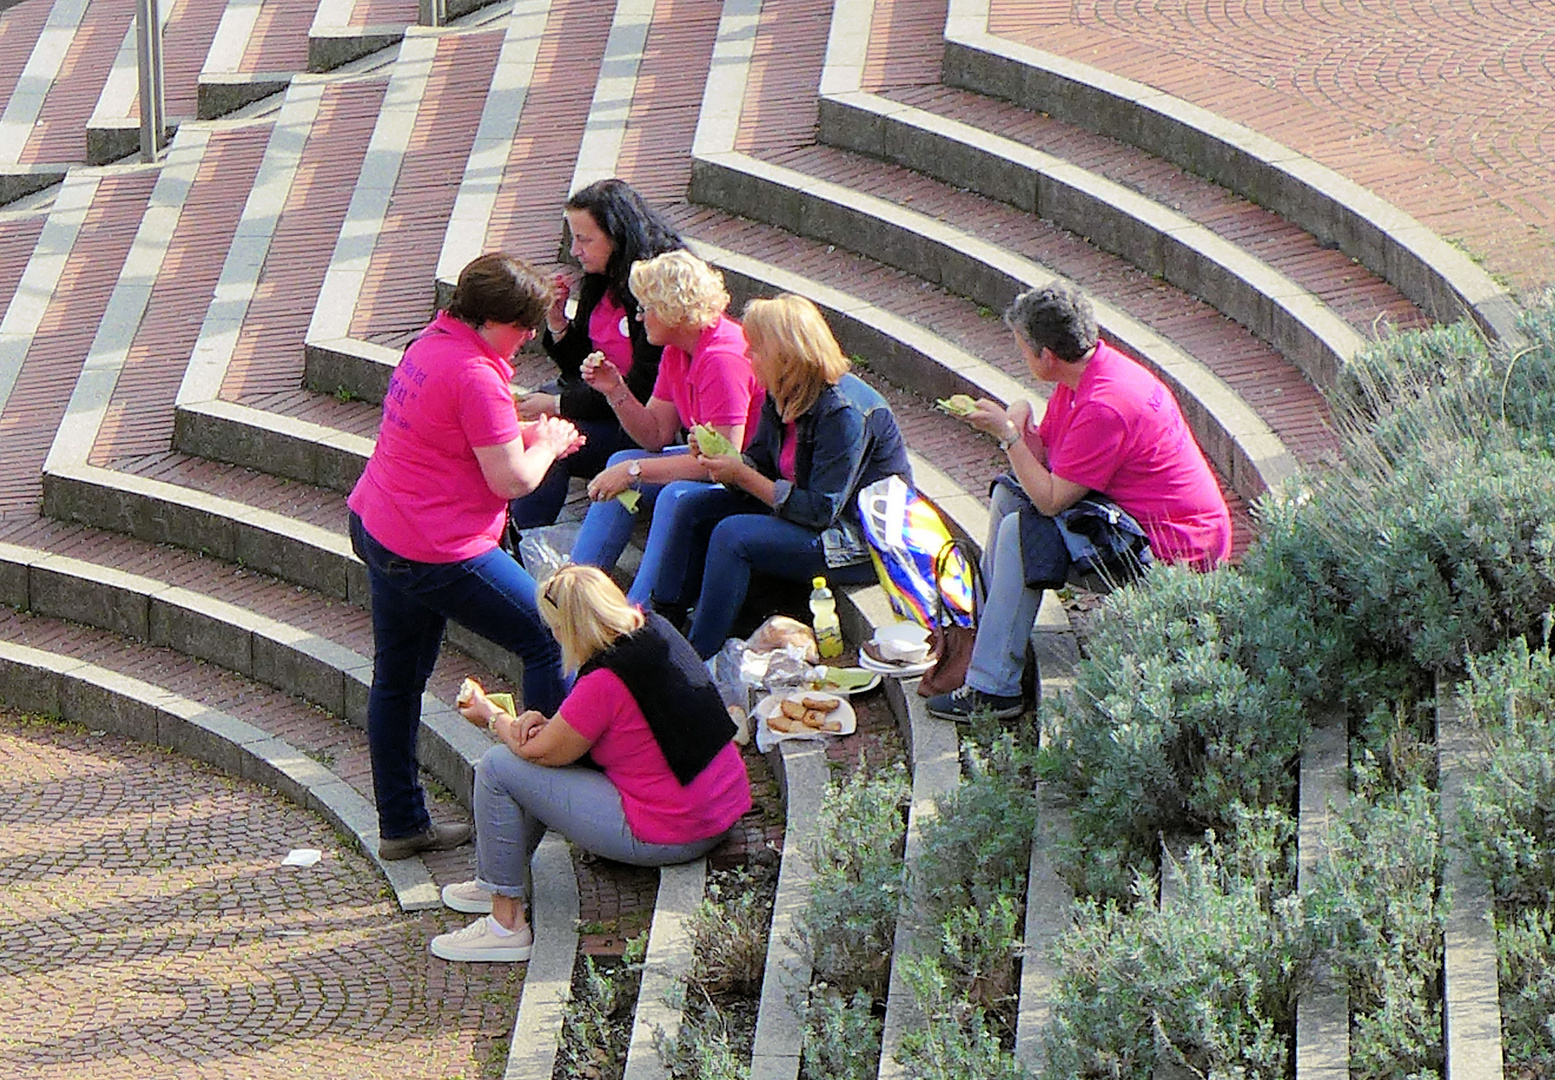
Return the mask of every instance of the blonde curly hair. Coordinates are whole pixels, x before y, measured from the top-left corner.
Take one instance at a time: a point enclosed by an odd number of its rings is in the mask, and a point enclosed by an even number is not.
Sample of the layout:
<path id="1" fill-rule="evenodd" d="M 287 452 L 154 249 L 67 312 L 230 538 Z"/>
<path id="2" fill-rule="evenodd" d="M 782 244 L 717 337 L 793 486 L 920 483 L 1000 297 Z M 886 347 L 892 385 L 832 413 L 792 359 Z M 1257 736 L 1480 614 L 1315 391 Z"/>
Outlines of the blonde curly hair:
<path id="1" fill-rule="evenodd" d="M 629 288 L 641 306 L 670 326 L 687 326 L 704 329 L 714 324 L 727 308 L 730 301 L 721 273 L 688 252 L 676 250 L 634 263 L 629 274 Z"/>

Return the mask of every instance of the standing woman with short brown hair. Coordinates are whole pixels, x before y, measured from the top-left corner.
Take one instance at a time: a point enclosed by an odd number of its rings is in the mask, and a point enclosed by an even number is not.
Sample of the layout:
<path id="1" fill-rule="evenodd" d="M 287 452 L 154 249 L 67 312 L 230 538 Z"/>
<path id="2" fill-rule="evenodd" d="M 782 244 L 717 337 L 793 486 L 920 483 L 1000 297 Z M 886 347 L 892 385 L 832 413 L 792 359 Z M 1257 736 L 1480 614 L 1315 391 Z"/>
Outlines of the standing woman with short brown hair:
<path id="1" fill-rule="evenodd" d="M 452 301 L 406 350 L 390 381 L 375 449 L 348 500 L 352 548 L 367 566 L 375 647 L 373 679 L 368 702 L 368 734 L 379 823 L 380 857 L 391 860 L 456 846 L 469 839 L 469 826 L 433 824 L 418 777 L 417 750 L 422 695 L 440 650 L 445 624 L 451 618 L 518 655 L 523 660 L 525 704 L 552 709 L 565 690 L 557 648 L 536 610 L 533 578 L 499 546 L 509 499 L 532 490 L 555 461 L 577 450 L 581 439 L 572 424 L 553 416 L 521 424 L 509 390 L 512 356 L 533 336 L 549 305 L 549 282 L 528 264 L 501 253 L 482 255 L 462 270 Z"/>

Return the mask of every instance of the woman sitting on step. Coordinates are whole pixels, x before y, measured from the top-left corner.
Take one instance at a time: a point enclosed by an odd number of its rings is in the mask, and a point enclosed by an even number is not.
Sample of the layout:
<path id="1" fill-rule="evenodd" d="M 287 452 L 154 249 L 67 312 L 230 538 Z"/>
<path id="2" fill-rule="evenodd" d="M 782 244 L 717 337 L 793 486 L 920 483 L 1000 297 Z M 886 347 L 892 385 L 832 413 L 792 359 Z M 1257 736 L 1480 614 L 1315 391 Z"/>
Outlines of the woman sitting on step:
<path id="1" fill-rule="evenodd" d="M 491 914 L 430 942 L 432 954 L 452 961 L 524 961 L 531 955 L 533 936 L 527 911 L 530 861 L 548 827 L 585 850 L 633 866 L 657 866 L 693 860 L 709 852 L 753 803 L 740 749 L 731 741 L 736 729 L 702 661 L 667 621 L 630 605 L 616 585 L 598 568 L 572 563 L 541 583 L 540 612 L 560 643 L 566 667 L 579 675 L 573 689 L 552 718 L 532 709 L 514 718 L 478 691 L 460 711 L 473 723 L 489 729 L 499 742 L 478 761 L 475 780 L 477 879 L 443 889 L 444 903 L 459 912 Z M 587 754 L 593 767 L 575 764 Z"/>
<path id="2" fill-rule="evenodd" d="M 520 424 L 509 389 L 513 354 L 533 336 L 549 304 L 549 282 L 534 267 L 501 253 L 480 256 L 462 270 L 450 304 L 406 350 L 389 384 L 375 448 L 348 500 L 352 547 L 367 567 L 374 638 L 373 679 L 368 702 L 368 736 L 379 825 L 381 859 L 394 860 L 467 842 L 469 825 L 432 824 L 419 780 L 416 748 L 425 686 L 436 662 L 447 620 L 454 619 L 522 659 L 526 705 L 552 709 L 565 691 L 557 646 L 536 611 L 534 579 L 499 546 L 509 499 L 532 490 L 554 463 L 577 450 L 581 438 L 571 423 L 552 416 Z"/>
<path id="3" fill-rule="evenodd" d="M 541 344 L 561 373 L 553 392 L 531 392 L 518 402 L 520 418 L 528 420 L 555 414 L 573 422 L 587 439 L 584 448 L 552 467 L 536 490 L 510 503 L 510 521 L 515 530 L 553 524 L 566 500 L 570 477 L 594 477 L 613 453 L 634 446 L 605 397 L 582 378 L 584 359 L 598 351 L 622 373 L 627 390 L 637 402 L 647 402 L 655 384 L 663 346 L 649 341 L 627 279 L 634 263 L 685 246 L 672 225 L 645 203 L 639 194 L 622 180 L 608 178 L 589 185 L 568 198 L 564 212 L 572 239 L 570 251 L 584 272 L 578 281 L 559 273 L 553 281 L 554 294 Z M 564 306 L 574 291 L 578 300 L 570 320 Z"/>
<path id="4" fill-rule="evenodd" d="M 747 357 L 746 339 L 740 325 L 724 313 L 730 300 L 720 274 L 690 253 L 674 251 L 634 265 L 630 274 L 630 288 L 641 306 L 640 313 L 649 341 L 664 347 L 657 380 L 646 405 L 632 395 L 612 361 L 596 356 L 584 364 L 583 377 L 605 396 L 621 421 L 622 429 L 644 449 L 618 452 L 588 486 L 591 505 L 570 553 L 573 562 L 613 568 L 629 540 L 636 517 L 617 497 L 630 489 L 639 492 L 638 513 L 647 514 L 663 486 L 675 480 L 705 480 L 704 470 L 678 441 L 691 427 L 705 425 L 741 448 L 748 443 L 760 414 L 763 395 Z M 651 580 L 656 553 L 645 550 L 642 564 Z"/>
<path id="5" fill-rule="evenodd" d="M 1060 549 L 1066 547 L 1052 520 L 1087 497 L 1103 496 L 1115 503 L 1121 530 L 1142 535 L 1148 542 L 1136 556 L 1208 569 L 1228 558 L 1231 542 L 1230 518 L 1220 487 L 1170 391 L 1140 364 L 1099 339 L 1092 303 L 1073 286 L 1057 281 L 1017 296 L 1004 316 L 1035 380 L 1057 384 L 1038 425 L 1030 401 L 1018 401 L 1009 409 L 983 398 L 964 419 L 972 426 L 997 439 L 1013 470 L 994 484 L 982 569 L 987 593 L 964 686 L 928 700 L 930 715 L 960 721 L 982 710 L 1002 719 L 1019 715 L 1026 648 L 1044 587 L 1056 587 L 1045 537 L 1054 537 Z"/>
<path id="6" fill-rule="evenodd" d="M 890 407 L 877 391 L 854 375 L 819 310 L 806 298 L 788 294 L 750 301 L 743 322 L 754 370 L 766 394 L 755 435 L 744 455 L 710 455 L 697 448 L 695 462 L 714 485 L 673 483 L 661 493 L 647 545 L 657 555 L 649 581 L 640 570 L 631 594 L 663 607 L 683 602 L 683 594 L 698 591 L 688 637 L 700 656 L 711 657 L 722 647 L 745 600 L 753 569 L 805 584 L 822 574 L 834 585 L 876 580 L 858 519 L 857 494 L 862 487 L 893 474 L 912 482 L 906 446 Z"/>

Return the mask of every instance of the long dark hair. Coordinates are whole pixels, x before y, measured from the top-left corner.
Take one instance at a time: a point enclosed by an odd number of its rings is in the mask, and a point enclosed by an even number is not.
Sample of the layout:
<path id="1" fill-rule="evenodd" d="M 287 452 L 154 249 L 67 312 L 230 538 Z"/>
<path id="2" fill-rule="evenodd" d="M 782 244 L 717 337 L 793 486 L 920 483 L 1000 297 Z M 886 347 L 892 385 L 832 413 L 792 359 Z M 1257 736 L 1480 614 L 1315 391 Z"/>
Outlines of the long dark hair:
<path id="1" fill-rule="evenodd" d="M 633 263 L 673 250 L 683 249 L 685 244 L 675 228 L 658 212 L 651 208 L 631 186 L 622 180 L 612 178 L 594 182 L 574 194 L 566 202 L 566 209 L 586 211 L 612 242 L 613 248 L 604 273 L 605 283 L 617 302 L 627 306 L 632 302 L 627 277 Z"/>

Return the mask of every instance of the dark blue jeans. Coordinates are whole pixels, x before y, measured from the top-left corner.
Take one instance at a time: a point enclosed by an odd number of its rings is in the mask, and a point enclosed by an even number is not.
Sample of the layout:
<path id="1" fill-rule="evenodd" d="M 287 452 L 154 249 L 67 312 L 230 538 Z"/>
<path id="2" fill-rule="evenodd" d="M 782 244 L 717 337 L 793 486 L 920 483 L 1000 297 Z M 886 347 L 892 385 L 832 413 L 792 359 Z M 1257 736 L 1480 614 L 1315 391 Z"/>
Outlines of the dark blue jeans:
<path id="1" fill-rule="evenodd" d="M 348 522 L 354 550 L 367 566 L 375 647 L 373 677 L 368 704 L 368 736 L 381 838 L 395 839 L 425 831 L 431 824 L 418 774 L 417 751 L 422 695 L 438 656 L 447 619 L 453 619 L 519 656 L 524 668 L 523 705 L 552 715 L 566 693 L 558 646 L 537 612 L 535 582 L 519 563 L 499 548 L 460 562 L 444 564 L 422 563 L 402 558 L 376 542 L 353 512 Z"/>
<path id="2" fill-rule="evenodd" d="M 519 530 L 554 524 L 568 496 L 570 479 L 574 477 L 591 478 L 604 468 L 612 454 L 635 445 L 616 420 L 574 421 L 579 431 L 585 435 L 587 441 L 578 451 L 554 463 L 542 481 L 531 493 L 509 502 L 509 516 L 513 528 Z"/>
<path id="3" fill-rule="evenodd" d="M 723 646 L 746 598 L 752 569 L 788 580 L 804 582 L 823 574 L 830 584 L 857 584 L 876 580 L 871 562 L 838 568 L 827 567 L 820 533 L 771 514 L 740 513 L 725 517 L 710 531 L 701 589 L 687 638 L 703 659 L 711 658 Z"/>

